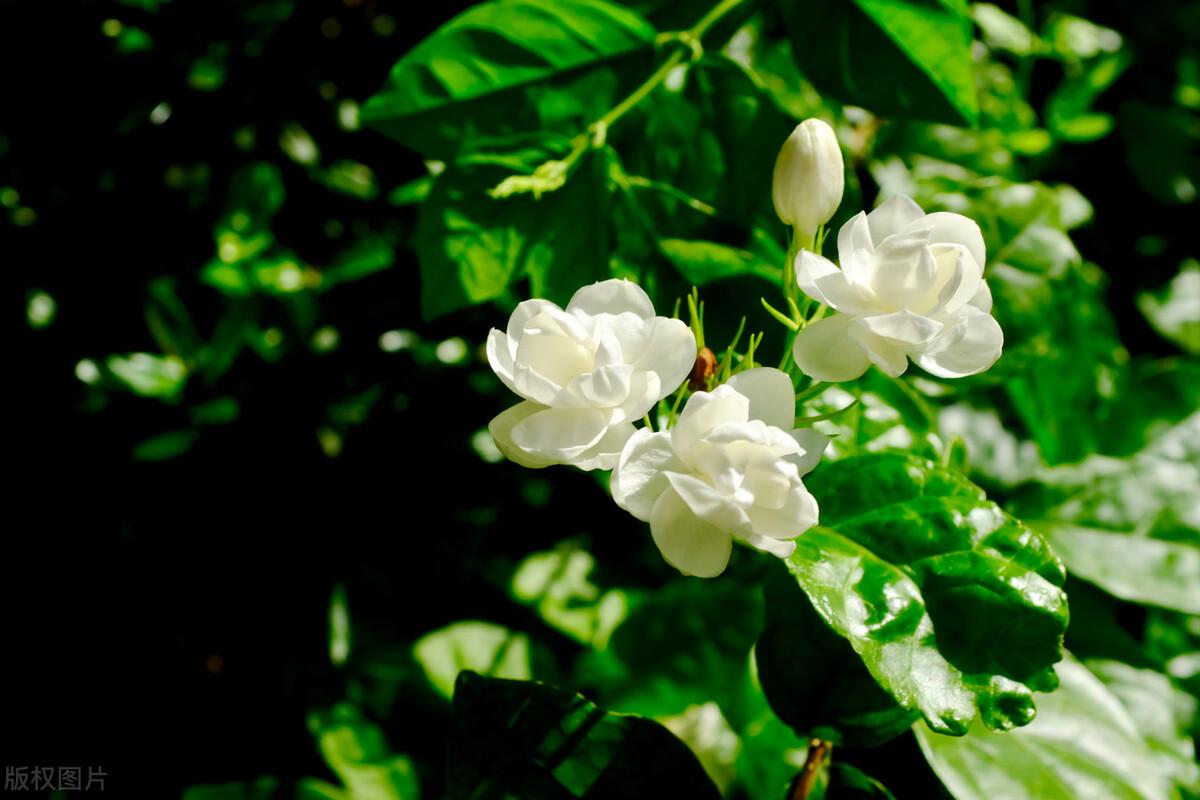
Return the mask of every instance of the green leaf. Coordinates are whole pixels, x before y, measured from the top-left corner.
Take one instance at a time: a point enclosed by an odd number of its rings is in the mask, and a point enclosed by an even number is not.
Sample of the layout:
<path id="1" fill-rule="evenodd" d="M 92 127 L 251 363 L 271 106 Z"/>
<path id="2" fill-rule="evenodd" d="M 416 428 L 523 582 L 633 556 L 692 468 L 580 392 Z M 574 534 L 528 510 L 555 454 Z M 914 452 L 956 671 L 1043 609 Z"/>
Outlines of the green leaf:
<path id="1" fill-rule="evenodd" d="M 723 702 L 739 691 L 739 679 L 745 673 L 752 647 L 761 630 L 762 600 L 759 591 L 733 580 L 720 581 L 677 580 L 632 603 L 632 611 L 612 635 L 606 650 L 586 654 L 579 670 L 584 683 L 596 686 L 599 697 L 612 708 L 649 715 L 677 714 L 692 705 L 712 700 Z"/>
<path id="2" fill-rule="evenodd" d="M 600 0 L 492 0 L 472 7 L 442 26 L 393 65 L 386 87 L 366 102 L 361 111 L 362 121 L 434 158 L 452 155 L 450 137 L 438 137 L 437 126 L 447 124 L 470 103 L 476 104 L 504 92 L 598 65 L 651 46 L 657 31 L 634 12 Z"/>
<path id="3" fill-rule="evenodd" d="M 422 314 L 429 320 L 471 305 L 505 296 L 514 282 L 527 276 L 533 294 L 564 305 L 579 287 L 609 277 L 606 154 L 602 151 L 586 154 L 563 187 L 535 199 L 530 193 L 494 199 L 487 192 L 513 173 L 528 173 L 553 155 L 542 145 L 513 153 L 468 159 L 440 175 L 431 194 L 420 207 L 415 245 L 421 267 Z"/>
<path id="4" fill-rule="evenodd" d="M 614 630 L 627 617 L 629 601 L 625 592 L 618 590 L 601 591 L 589 578 L 595 563 L 590 553 L 566 544 L 554 550 L 532 554 L 522 562 L 512 577 L 511 591 L 516 601 L 535 607 L 547 624 L 581 643 L 597 649 L 605 649 Z"/>
<path id="5" fill-rule="evenodd" d="M 1054 687 L 1053 664 L 1059 659 L 1067 615 L 1063 568 L 1039 535 L 1005 513 L 960 474 L 903 453 L 852 457 L 820 467 L 806 482 L 822 506 L 822 525 L 799 535 L 795 553 L 784 563 L 826 623 L 851 644 L 877 682 L 906 710 L 919 711 L 932 730 L 955 735 L 964 734 L 978 713 L 989 728 L 1003 730 L 1028 723 L 1035 713 L 1031 690 L 1048 691 Z M 883 725 L 895 724 L 894 716 L 883 715 Z M 771 696 L 772 703 L 784 704 L 787 698 Z M 780 620 L 768 620 L 768 633 Z"/>
<path id="6" fill-rule="evenodd" d="M 197 429 L 187 428 L 157 435 L 141 442 L 134 446 L 132 453 L 133 459 L 141 461 L 157 461 L 170 460 L 186 453 L 199 437 L 200 433 Z"/>
<path id="7" fill-rule="evenodd" d="M 462 670 L 471 670 L 498 677 L 521 679 L 529 679 L 532 675 L 529 638 L 525 634 L 515 633 L 501 626 L 481 621 L 465 621 L 455 623 L 425 635 L 414 644 L 413 655 L 423 669 L 430 683 L 442 696 L 448 698 L 453 694 L 455 681 Z"/>
<path id="8" fill-rule="evenodd" d="M 1061 684 L 1059 690 L 1040 699 L 1038 718 L 1026 727 L 998 737 L 977 724 L 962 738 L 941 736 L 919 728 L 914 729 L 923 753 L 934 771 L 957 800 L 994 800 L 998 798 L 1036 797 L 1040 800 L 1076 800 L 1081 797 L 1101 797 L 1112 800 L 1165 800 L 1171 796 L 1171 778 L 1141 736 L 1134 720 L 1113 693 L 1080 663 L 1069 657 L 1056 667 Z"/>
<path id="9" fill-rule="evenodd" d="M 272 800 L 279 796 L 280 784 L 279 780 L 272 776 L 264 776 L 251 783 L 238 783 L 234 782 L 223 784 L 201 785 L 192 786 L 183 791 L 182 800 Z"/>
<path id="10" fill-rule="evenodd" d="M 750 252 L 714 242 L 673 239 L 661 239 L 659 243 L 660 250 L 688 282 L 698 287 L 715 280 L 743 275 L 755 275 L 777 286 L 781 281 L 781 269 Z"/>
<path id="11" fill-rule="evenodd" d="M 1129 713 L 1136 727 L 1155 756 L 1156 764 L 1169 773 L 1177 784 L 1193 795 L 1200 794 L 1200 770 L 1191 733 L 1197 718 L 1197 699 L 1173 685 L 1168 676 L 1154 670 L 1137 668 L 1117 661 L 1090 659 L 1086 661 L 1087 668 L 1105 683 Z"/>
<path id="12" fill-rule="evenodd" d="M 1088 580 L 1116 597 L 1132 602 L 1159 606 L 1192 614 L 1200 614 L 1200 547 L 1194 543 L 1166 541 L 1149 537 L 1085 527 L 1050 521 L 1032 523 L 1048 537 L 1072 575 Z"/>
<path id="13" fill-rule="evenodd" d="M 920 716 L 919 712 L 904 710 L 874 679 L 848 640 L 831 630 L 783 564 L 773 566 L 764 588 L 767 625 L 755 648 L 758 676 L 765 694 L 776 714 L 804 737 L 823 739 L 850 746 L 874 746 L 905 732 Z"/>
<path id="14" fill-rule="evenodd" d="M 453 734 L 448 762 L 447 795 L 451 800 L 519 797 L 523 800 L 557 800 L 586 797 L 590 800 L 620 800 L 637 797 L 719 798 L 719 794 L 692 752 L 662 726 L 643 718 L 607 712 L 578 695 L 540 683 L 499 680 L 464 672 L 456 684 L 453 705 Z"/>
<path id="15" fill-rule="evenodd" d="M 1141 292 L 1137 298 L 1138 307 L 1157 332 L 1165 338 L 1179 345 L 1185 352 L 1200 356 L 1200 263 L 1191 258 L 1182 264 L 1180 270 L 1167 286 L 1158 292 Z"/>
<path id="16" fill-rule="evenodd" d="M 963 3 L 950 0 L 828 0 L 820 3 L 789 3 L 784 5 L 784 16 L 799 69 L 821 90 L 845 103 L 862 106 L 878 113 L 959 124 L 974 124 L 979 113 L 971 59 L 972 26 Z"/>
<path id="17" fill-rule="evenodd" d="M 163 356 L 147 353 L 132 353 L 125 356 L 111 355 L 105 362 L 108 370 L 118 381 L 135 394 L 146 397 L 155 397 L 168 400 L 177 397 L 184 387 L 188 376 L 187 367 L 181 359 L 175 356 Z"/>
<path id="18" fill-rule="evenodd" d="M 381 237 L 368 236 L 360 238 L 352 245 L 337 255 L 334 259 L 321 273 L 321 288 L 327 288 L 342 283 L 356 281 L 391 267 L 395 261 L 395 252 L 392 246 Z"/>
<path id="19" fill-rule="evenodd" d="M 310 713 L 308 725 L 326 762 L 355 800 L 416 800 L 419 796 L 419 785 L 414 767 L 408 757 L 392 753 L 380 728 L 364 718 L 359 709 L 348 703 L 340 703 L 327 711 Z"/>

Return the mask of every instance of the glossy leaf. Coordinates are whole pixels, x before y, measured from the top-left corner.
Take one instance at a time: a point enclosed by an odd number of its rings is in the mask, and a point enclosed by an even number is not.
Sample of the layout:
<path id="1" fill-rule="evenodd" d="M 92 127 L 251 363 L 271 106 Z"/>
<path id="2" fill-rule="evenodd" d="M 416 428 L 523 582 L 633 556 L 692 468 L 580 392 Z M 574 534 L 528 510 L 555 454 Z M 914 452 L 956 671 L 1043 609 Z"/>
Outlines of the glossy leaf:
<path id="1" fill-rule="evenodd" d="M 845 103 L 860 105 L 880 114 L 972 125 L 979 114 L 971 57 L 972 27 L 965 3 L 954 0 L 842 0 L 812 4 L 791 3 L 784 6 L 784 15 L 799 68 L 818 88 Z"/>
<path id="2" fill-rule="evenodd" d="M 962 738 L 941 736 L 918 727 L 913 730 L 930 765 L 957 800 L 994 800 L 998 798 L 1036 797 L 1040 800 L 1074 800 L 1081 797 L 1102 797 L 1114 800 L 1157 800 L 1171 797 L 1171 777 L 1140 735 L 1136 722 L 1117 697 L 1082 664 L 1068 657 L 1055 668 L 1062 684 L 1059 690 L 1040 699 L 1038 718 L 1025 728 L 998 736 L 977 724 Z"/>
<path id="3" fill-rule="evenodd" d="M 1149 604 L 1193 614 L 1200 614 L 1200 546 L 1194 543 L 1166 541 L 1149 537 L 1053 522 L 1037 523 L 1038 529 L 1046 534 L 1072 574 L 1096 584 L 1115 596 L 1133 602 Z"/>
<path id="4" fill-rule="evenodd" d="M 457 681 L 453 705 L 453 734 L 447 766 L 447 796 L 452 800 L 520 797 L 526 800 L 561 800 L 568 797 L 601 800 L 636 797 L 719 798 L 719 794 L 692 752 L 661 725 L 643 718 L 606 712 L 580 696 L 545 684 L 492 679 L 466 672 Z"/>
<path id="5" fill-rule="evenodd" d="M 982 491 L 959 474 L 918 458 L 895 453 L 854 457 L 823 466 L 805 481 L 822 504 L 822 525 L 798 536 L 796 552 L 784 563 L 825 623 L 850 643 L 876 681 L 905 709 L 919 712 L 933 731 L 962 735 L 978 714 L 988 727 L 1001 730 L 1029 723 L 1035 712 L 1031 690 L 1048 691 L 1054 687 L 1052 664 L 1061 657 L 1061 642 L 1068 618 L 1061 565 L 1041 537 L 988 501 Z M 768 695 L 783 717 L 795 716 L 785 697 Z M 882 717 L 881 739 L 897 723 L 894 710 Z M 780 623 L 777 611 L 767 631 Z"/>
<path id="6" fill-rule="evenodd" d="M 633 11 L 598 0 L 494 0 L 477 5 L 455 17 L 415 47 L 395 64 L 385 87 L 361 108 L 361 120 L 404 143 L 413 145 L 429 155 L 448 155 L 428 152 L 446 144 L 437 140 L 437 126 L 447 123 L 468 104 L 517 88 L 604 63 L 650 46 L 657 32 Z"/>

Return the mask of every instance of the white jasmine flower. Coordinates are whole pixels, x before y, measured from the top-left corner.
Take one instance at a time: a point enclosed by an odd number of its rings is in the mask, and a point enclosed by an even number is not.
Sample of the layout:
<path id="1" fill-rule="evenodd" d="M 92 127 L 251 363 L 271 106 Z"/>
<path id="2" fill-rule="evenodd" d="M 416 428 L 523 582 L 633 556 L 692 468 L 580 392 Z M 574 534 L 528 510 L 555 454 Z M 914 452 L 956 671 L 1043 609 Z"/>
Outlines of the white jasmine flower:
<path id="1" fill-rule="evenodd" d="M 674 429 L 657 432 L 642 428 L 626 444 L 612 476 L 611 487 L 616 503 L 650 525 L 651 533 L 665 560 L 683 573 L 711 578 L 726 569 L 734 538 L 782 558 L 791 554 L 796 546 L 792 540 L 817 522 L 819 506 L 800 479 L 816 465 L 829 439 L 812 430 L 795 430 L 795 395 L 790 379 L 777 369 L 756 368 L 737 375 L 713 391 L 692 394 Z"/>
<path id="2" fill-rule="evenodd" d="M 650 299 L 641 288 L 626 280 L 608 280 L 584 287 L 575 293 L 565 310 L 547 300 L 535 299 L 521 302 L 510 317 L 506 333 L 493 328 L 486 345 L 490 365 L 504 383 L 525 400 L 497 416 L 488 427 L 500 451 L 512 461 L 533 468 L 569 463 L 585 469 L 612 469 L 625 442 L 635 433 L 632 422 L 644 416 L 659 400 L 675 390 L 691 371 L 697 352 L 694 334 L 683 321 L 656 316 Z"/>
<path id="3" fill-rule="evenodd" d="M 798 333 L 792 354 L 803 373 L 822 381 L 845 381 L 860 377 L 872 363 L 891 376 L 904 374 L 910 358 L 925 370 L 940 377 L 962 377 L 986 370 L 1001 356 L 1004 333 L 991 315 L 992 297 L 983 276 L 986 249 L 978 224 L 964 216 L 946 212 L 926 214 L 909 197 L 895 196 L 870 213 L 860 213 L 843 226 L 837 239 L 841 269 L 828 260 L 808 251 L 799 252 L 794 265 L 799 286 L 807 295 L 841 313 L 809 325 Z"/>
<path id="4" fill-rule="evenodd" d="M 833 216 L 841 202 L 844 189 L 844 169 L 843 158 L 833 129 L 822 120 L 810 118 L 797 125 L 780 150 L 775 164 L 773 176 L 773 199 L 776 212 L 784 223 L 793 226 L 804 236 L 811 238 L 820 226 Z"/>

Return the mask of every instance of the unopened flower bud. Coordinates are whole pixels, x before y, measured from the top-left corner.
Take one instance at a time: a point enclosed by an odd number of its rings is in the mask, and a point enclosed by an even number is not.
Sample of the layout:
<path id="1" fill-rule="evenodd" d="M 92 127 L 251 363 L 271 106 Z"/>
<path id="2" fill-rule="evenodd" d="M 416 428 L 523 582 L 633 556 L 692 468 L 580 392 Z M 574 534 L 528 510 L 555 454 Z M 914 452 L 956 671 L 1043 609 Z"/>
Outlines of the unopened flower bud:
<path id="1" fill-rule="evenodd" d="M 809 237 L 814 235 L 819 227 L 831 218 L 840 204 L 844 188 L 844 167 L 842 155 L 833 129 L 822 120 L 810 118 L 797 125 L 780 150 L 774 167 L 773 184 L 773 199 L 776 212 L 783 222 L 796 228 L 799 233 Z"/>

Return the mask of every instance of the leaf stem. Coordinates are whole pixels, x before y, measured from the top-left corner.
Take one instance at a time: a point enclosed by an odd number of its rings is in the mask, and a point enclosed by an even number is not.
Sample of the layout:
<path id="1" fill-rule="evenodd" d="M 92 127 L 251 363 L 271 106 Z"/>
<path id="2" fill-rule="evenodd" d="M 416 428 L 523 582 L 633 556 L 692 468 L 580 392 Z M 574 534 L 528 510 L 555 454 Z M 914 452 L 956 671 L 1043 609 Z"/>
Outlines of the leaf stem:
<path id="1" fill-rule="evenodd" d="M 810 740 L 805 763 L 800 774 L 796 780 L 788 800 L 807 800 L 815 787 L 820 770 L 828 760 L 832 750 L 832 742 L 816 739 Z"/>
<path id="2" fill-rule="evenodd" d="M 640 85 L 621 101 L 571 140 L 571 150 L 559 161 L 552 161 L 537 168 L 548 174 L 544 176 L 549 182 L 544 185 L 538 184 L 537 194 L 560 188 L 569 176 L 574 166 L 589 149 L 602 146 L 606 140 L 608 129 L 625 114 L 641 102 L 663 82 L 673 70 L 686 59 L 697 60 L 703 54 L 702 38 L 722 17 L 747 0 L 722 0 L 706 12 L 690 29 L 666 37 L 670 41 L 685 45 L 670 56 Z M 528 180 L 511 185 L 506 191 L 492 191 L 495 197 L 535 190 L 531 184 L 527 189 Z"/>

